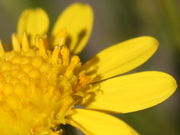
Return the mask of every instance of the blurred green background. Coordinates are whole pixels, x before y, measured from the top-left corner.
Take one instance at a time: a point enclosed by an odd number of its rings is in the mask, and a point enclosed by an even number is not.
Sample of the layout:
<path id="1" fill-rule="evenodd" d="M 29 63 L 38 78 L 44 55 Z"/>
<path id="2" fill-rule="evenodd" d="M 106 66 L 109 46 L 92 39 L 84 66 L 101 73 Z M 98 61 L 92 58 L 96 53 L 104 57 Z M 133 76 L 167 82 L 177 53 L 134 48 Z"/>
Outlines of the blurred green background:
<path id="1" fill-rule="evenodd" d="M 160 44 L 159 50 L 157 52 L 148 62 L 136 70 L 160 70 L 172 74 L 179 82 L 180 76 L 180 7 L 180 0 L 79 0 L 79 2 L 84 2 L 88 3 L 93 7 L 95 14 L 95 24 L 91 38 L 87 46 L 81 55 L 84 61 L 88 60 L 101 50 L 113 44 L 131 38 L 143 35 L 150 35 L 155 37 L 159 40 Z M 166 101 L 155 107 L 141 111 L 127 114 L 122 114 L 117 116 L 124 120 L 128 123 L 143 135 L 180 135 L 180 94 L 178 89 L 173 96 Z M 10 43 L 10 34 L 16 31 L 16 24 L 18 17 L 23 10 L 28 7 L 42 7 L 47 11 L 51 20 L 51 25 L 53 24 L 61 11 L 68 5 L 74 2 L 78 2 L 75 0 L 0 0 L 0 39 L 5 43 Z"/>

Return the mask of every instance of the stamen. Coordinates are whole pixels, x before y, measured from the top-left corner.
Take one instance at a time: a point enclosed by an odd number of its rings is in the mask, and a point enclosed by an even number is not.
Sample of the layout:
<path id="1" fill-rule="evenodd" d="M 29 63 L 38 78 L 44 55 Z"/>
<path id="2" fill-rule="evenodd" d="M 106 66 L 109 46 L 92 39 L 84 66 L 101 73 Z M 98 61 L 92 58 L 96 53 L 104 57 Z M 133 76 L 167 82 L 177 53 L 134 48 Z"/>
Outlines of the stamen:
<path id="1" fill-rule="evenodd" d="M 65 73 L 65 76 L 70 77 L 71 75 L 74 71 L 76 67 L 80 65 L 80 60 L 78 56 L 73 56 L 71 59 L 69 66 L 68 65 L 67 69 Z"/>
<path id="2" fill-rule="evenodd" d="M 40 54 L 43 56 L 47 56 L 46 50 L 45 43 L 43 38 L 39 38 L 37 41 L 37 45 L 39 49 Z"/>
<path id="3" fill-rule="evenodd" d="M 0 55 L 4 55 L 5 52 L 4 51 L 3 45 L 1 39 L 0 42 Z"/>
<path id="4" fill-rule="evenodd" d="M 61 53 L 63 62 L 63 66 L 68 66 L 69 62 L 70 51 L 69 50 L 66 46 L 63 46 L 61 50 Z"/>
<path id="5" fill-rule="evenodd" d="M 59 46 L 55 46 L 55 47 L 53 51 L 51 59 L 52 63 L 56 64 L 59 56 L 61 47 Z"/>
<path id="6" fill-rule="evenodd" d="M 30 46 L 27 35 L 26 33 L 23 33 L 22 42 L 22 47 L 23 51 L 28 51 Z"/>
<path id="7" fill-rule="evenodd" d="M 12 34 L 12 40 L 13 50 L 16 51 L 20 51 L 21 50 L 20 45 L 20 43 L 16 35 L 14 34 Z"/>

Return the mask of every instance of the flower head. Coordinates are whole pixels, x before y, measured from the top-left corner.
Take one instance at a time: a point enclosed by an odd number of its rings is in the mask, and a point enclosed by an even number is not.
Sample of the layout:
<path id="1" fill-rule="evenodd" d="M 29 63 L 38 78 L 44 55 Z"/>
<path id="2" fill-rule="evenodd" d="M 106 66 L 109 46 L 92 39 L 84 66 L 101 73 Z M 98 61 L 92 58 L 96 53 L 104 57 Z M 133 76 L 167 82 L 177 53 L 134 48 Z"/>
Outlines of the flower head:
<path id="1" fill-rule="evenodd" d="M 85 134 L 96 135 L 123 134 L 121 135 L 137 135 L 138 133 L 124 122 L 104 112 L 127 113 L 147 108 L 155 105 L 167 99 L 176 89 L 176 81 L 168 74 L 156 71 L 150 71 L 118 76 L 117 75 L 127 72 L 137 67 L 142 64 L 153 55 L 158 46 L 158 41 L 152 37 L 146 36 L 135 38 L 112 46 L 102 51 L 89 61 L 82 65 L 80 58 L 77 55 L 84 47 L 91 33 L 93 22 L 93 13 L 91 7 L 85 4 L 75 3 L 66 9 L 59 17 L 52 31 L 51 36 L 47 36 L 49 21 L 48 17 L 45 11 L 39 8 L 35 9 L 28 9 L 23 12 L 18 23 L 17 33 L 12 34 L 12 51 L 4 51 L 2 42 L 0 42 L 0 130 L 0 134 L 5 135 L 57 135 L 62 133 L 61 125 L 67 123 L 81 129 Z"/>

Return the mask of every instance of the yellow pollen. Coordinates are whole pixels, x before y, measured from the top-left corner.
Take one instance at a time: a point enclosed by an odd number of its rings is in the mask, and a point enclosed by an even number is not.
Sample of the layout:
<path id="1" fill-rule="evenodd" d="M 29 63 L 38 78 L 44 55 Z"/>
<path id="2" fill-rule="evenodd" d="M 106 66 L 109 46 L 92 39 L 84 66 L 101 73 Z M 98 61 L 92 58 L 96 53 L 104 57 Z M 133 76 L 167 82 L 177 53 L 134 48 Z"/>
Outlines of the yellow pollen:
<path id="1" fill-rule="evenodd" d="M 62 135 L 62 130 L 55 130 L 58 126 L 62 124 L 66 124 L 66 116 L 70 114 L 75 106 L 80 101 L 82 97 L 74 98 L 77 95 L 83 92 L 85 95 L 85 91 L 80 91 L 89 86 L 91 79 L 87 75 L 80 73 L 81 69 L 81 63 L 79 57 L 75 55 L 71 54 L 68 48 L 65 44 L 65 41 L 67 36 L 67 32 L 62 32 L 61 35 L 60 44 L 53 49 L 54 50 L 49 50 L 47 37 L 38 36 L 35 41 L 35 45 L 33 45 L 29 42 L 28 35 L 25 33 L 20 37 L 15 34 L 12 34 L 12 42 L 13 50 L 8 52 L 4 51 L 2 42 L 0 40 L 0 110 L 0 133 L 3 135 Z"/>

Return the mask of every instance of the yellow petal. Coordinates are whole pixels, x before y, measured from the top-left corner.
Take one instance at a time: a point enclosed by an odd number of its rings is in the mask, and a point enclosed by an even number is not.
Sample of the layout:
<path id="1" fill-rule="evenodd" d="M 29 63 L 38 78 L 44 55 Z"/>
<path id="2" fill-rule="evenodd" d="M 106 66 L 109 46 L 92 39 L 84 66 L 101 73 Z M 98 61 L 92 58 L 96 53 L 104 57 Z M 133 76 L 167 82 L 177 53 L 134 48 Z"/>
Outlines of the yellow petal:
<path id="1" fill-rule="evenodd" d="M 104 113 L 90 110 L 80 109 L 76 109 L 76 113 L 72 115 L 69 119 L 68 123 L 78 128 L 83 131 L 86 135 L 137 135 L 139 134 L 124 122 L 114 117 Z"/>
<path id="2" fill-rule="evenodd" d="M 157 49 L 158 45 L 158 41 L 155 38 L 147 36 L 142 36 L 144 37 L 140 37 L 129 40 L 126 41 L 115 45 L 104 50 L 97 54 L 94 58 L 89 61 L 84 65 L 83 70 L 87 70 L 87 72 L 93 73 L 89 75 L 94 75 L 94 72 L 98 75 L 94 79 L 94 81 L 98 81 L 101 80 L 117 75 L 127 72 L 137 67 L 142 64 L 150 58 Z"/>
<path id="3" fill-rule="evenodd" d="M 122 76 L 103 81 L 96 85 L 100 85 L 101 92 L 95 96 L 92 102 L 88 105 L 86 107 L 91 109 L 95 109 L 114 112 L 123 113 L 131 112 L 140 110 L 151 107 L 162 102 L 172 95 L 177 87 L 175 79 L 171 76 L 167 74 L 162 72 L 152 71 L 146 71 L 148 72 L 143 72 L 127 75 Z"/>
<path id="4" fill-rule="evenodd" d="M 46 34 L 46 33 L 48 30 L 49 25 L 49 21 L 48 16 L 44 10 L 40 8 L 36 8 L 38 9 L 27 9 L 22 13 L 18 22 L 18 26 L 17 30 L 20 35 L 24 33 L 25 32 L 29 35 L 33 36 L 37 35 L 41 35 Z"/>
<path id="5" fill-rule="evenodd" d="M 67 42 L 67 45 L 69 45 L 71 51 L 75 53 L 79 53 L 85 46 L 90 36 L 93 24 L 93 12 L 90 6 L 86 4 L 76 3 L 74 4 L 73 4 L 67 8 L 65 10 L 59 17 L 56 23 L 52 32 L 53 40 L 53 44 L 55 45 L 59 44 L 60 40 L 59 36 L 61 32 L 62 31 L 66 30 L 68 34 L 69 38 Z"/>

